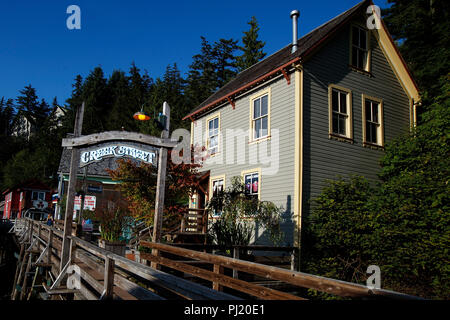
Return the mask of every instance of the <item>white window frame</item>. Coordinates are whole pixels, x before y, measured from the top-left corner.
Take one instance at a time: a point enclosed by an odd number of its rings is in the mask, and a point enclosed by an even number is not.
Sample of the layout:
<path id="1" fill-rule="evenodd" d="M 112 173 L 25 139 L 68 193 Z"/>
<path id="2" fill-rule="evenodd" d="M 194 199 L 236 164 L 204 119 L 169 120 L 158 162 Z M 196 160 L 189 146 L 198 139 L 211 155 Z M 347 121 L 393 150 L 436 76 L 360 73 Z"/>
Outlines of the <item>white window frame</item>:
<path id="1" fill-rule="evenodd" d="M 270 139 L 271 135 L 270 129 L 271 127 L 271 89 L 267 87 L 267 89 L 260 91 L 254 95 L 250 97 L 249 110 L 249 126 L 250 130 L 249 135 L 249 142 L 258 142 Z M 267 96 L 267 115 L 261 116 L 254 118 L 254 105 L 255 101 L 260 100 L 265 96 Z M 255 124 L 256 120 L 262 119 L 267 116 L 267 134 L 263 136 L 256 138 L 255 133 L 256 133 L 255 128 Z M 261 103 L 260 106 L 261 109 Z"/>
<path id="2" fill-rule="evenodd" d="M 362 94 L 362 122 L 363 144 L 369 146 L 373 146 L 384 147 L 384 128 L 383 105 L 383 101 L 382 99 Z M 378 103 L 378 122 L 370 121 L 373 119 L 367 119 L 366 108 L 366 101 L 373 103 Z M 377 141 L 376 143 L 366 140 L 367 126 L 367 122 L 374 123 L 377 127 Z"/>
<path id="3" fill-rule="evenodd" d="M 337 85 L 331 84 L 329 87 L 328 97 L 329 107 L 329 137 L 335 137 L 342 138 L 350 140 L 353 140 L 353 131 L 352 122 L 353 124 L 352 115 L 352 92 L 348 89 Z M 347 112 L 344 114 L 340 112 L 335 112 L 333 109 L 333 91 L 337 91 L 340 94 L 346 94 L 346 104 Z M 335 133 L 333 129 L 333 114 L 346 115 L 345 128 L 345 134 Z M 338 101 L 340 107 L 340 95 Z"/>
<path id="4" fill-rule="evenodd" d="M 210 178 L 210 184 L 209 199 L 211 199 L 214 195 L 214 183 L 217 182 L 222 181 L 222 190 L 224 193 L 225 189 L 226 175 L 220 175 L 219 176 L 215 176 Z M 221 212 L 216 212 L 214 211 L 212 215 L 214 217 L 218 217 L 223 213 Z"/>
<path id="5" fill-rule="evenodd" d="M 257 195 L 258 200 L 260 200 L 261 196 L 261 183 L 262 179 L 261 174 L 261 168 L 252 168 L 254 169 L 245 170 L 241 172 L 241 175 L 243 179 L 244 184 L 245 186 L 246 176 L 258 174 L 258 191 L 257 193 L 253 193 L 253 192 L 250 194 Z"/>
<path id="6" fill-rule="evenodd" d="M 221 136 L 220 138 L 221 128 L 221 120 L 220 113 L 216 113 L 206 119 L 206 127 L 207 147 L 207 151 L 210 157 L 213 157 L 220 153 L 220 142 Z M 215 120 L 216 119 L 218 120 L 218 124 L 217 133 L 212 135 L 210 135 L 209 124 L 210 122 Z M 216 149 L 216 152 L 212 153 L 211 152 L 211 142 L 210 142 L 212 137 L 216 137 L 217 139 L 217 145 L 212 148 Z"/>

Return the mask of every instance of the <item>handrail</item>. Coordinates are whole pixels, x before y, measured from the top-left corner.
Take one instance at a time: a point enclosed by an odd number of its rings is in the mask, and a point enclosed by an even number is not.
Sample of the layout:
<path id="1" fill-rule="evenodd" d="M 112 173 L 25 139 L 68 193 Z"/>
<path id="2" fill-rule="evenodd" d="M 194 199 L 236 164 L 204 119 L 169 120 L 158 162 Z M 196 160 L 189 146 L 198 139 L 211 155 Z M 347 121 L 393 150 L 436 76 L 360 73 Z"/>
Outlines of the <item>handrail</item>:
<path id="1" fill-rule="evenodd" d="M 382 296 L 399 299 L 421 299 L 417 297 L 391 291 L 382 289 L 375 290 L 363 285 L 328 278 L 271 266 L 267 266 L 247 261 L 190 250 L 165 244 L 142 241 L 140 245 L 150 248 L 188 258 L 199 260 L 223 267 L 231 268 L 248 273 L 257 275 L 269 279 L 282 281 L 290 284 L 296 286 L 313 289 L 332 294 L 345 297 L 355 297 Z"/>

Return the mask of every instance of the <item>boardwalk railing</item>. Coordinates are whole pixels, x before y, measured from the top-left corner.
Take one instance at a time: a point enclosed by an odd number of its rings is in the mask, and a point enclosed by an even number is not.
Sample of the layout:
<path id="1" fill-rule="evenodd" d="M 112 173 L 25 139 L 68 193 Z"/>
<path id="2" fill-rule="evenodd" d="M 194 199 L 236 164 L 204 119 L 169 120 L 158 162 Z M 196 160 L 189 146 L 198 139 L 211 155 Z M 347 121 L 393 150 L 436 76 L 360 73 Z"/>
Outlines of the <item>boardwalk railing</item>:
<path id="1" fill-rule="evenodd" d="M 218 255 L 201 252 L 165 244 L 141 241 L 141 246 L 148 248 L 148 252 L 141 252 L 141 258 L 153 262 L 153 268 L 107 251 L 92 243 L 83 240 L 75 236 L 69 236 L 70 244 L 69 262 L 61 266 L 62 231 L 37 221 L 26 218 L 20 220 L 23 228 L 15 234 L 21 247 L 11 299 L 29 300 L 38 287 L 51 297 L 67 300 L 74 299 L 85 299 L 162 300 L 166 299 L 229 300 L 248 298 L 287 300 L 303 300 L 299 295 L 270 288 L 231 276 L 230 270 L 255 275 L 264 279 L 281 281 L 294 286 L 313 289 L 344 297 L 369 298 L 378 297 L 400 299 L 418 299 L 401 293 L 378 289 L 371 289 L 365 286 L 316 276 L 294 271 Z M 163 271 L 160 265 L 205 280 L 212 284 L 212 288 Z M 210 265 L 210 269 L 201 267 L 204 264 Z M 225 287 L 235 291 L 224 292 Z M 151 252 L 159 252 L 155 256 Z M 34 274 L 32 279 L 28 276 Z"/>
<path id="2" fill-rule="evenodd" d="M 140 252 L 142 258 L 167 267 L 190 274 L 196 277 L 206 280 L 211 281 L 214 290 L 222 291 L 224 286 L 260 299 L 280 299 L 297 300 L 302 298 L 292 294 L 276 290 L 234 278 L 225 274 L 225 268 L 243 272 L 261 277 L 265 279 L 276 280 L 301 288 L 313 289 L 338 296 L 352 298 L 373 298 L 380 297 L 396 299 L 418 299 L 417 297 L 382 289 L 372 289 L 366 286 L 313 275 L 286 269 L 254 263 L 233 258 L 196 251 L 165 244 L 148 242 L 141 242 L 141 246 L 151 249 L 155 249 L 159 252 L 177 256 L 185 259 L 182 261 L 166 258 L 161 254 L 158 256 L 153 255 L 149 252 Z M 186 261 L 186 259 L 202 262 L 210 265 L 210 270 L 194 266 L 192 261 Z"/>
<path id="3" fill-rule="evenodd" d="M 239 298 L 203 286 L 163 272 L 112 253 L 74 236 L 70 237 L 71 249 L 69 262 L 60 269 L 60 262 L 63 232 L 37 221 L 25 219 L 25 229 L 18 235 L 21 245 L 21 250 L 11 299 L 29 299 L 31 295 L 31 289 L 37 285 L 33 281 L 30 286 L 27 275 L 32 268 L 42 268 L 47 269 L 52 286 L 42 285 L 49 296 L 67 297 L 73 295 L 80 299 L 113 299 L 135 300 L 139 299 L 150 300 L 162 300 L 176 297 L 185 299 L 214 300 L 234 300 Z M 75 289 L 68 288 L 65 283 L 69 272 L 74 272 L 79 276 L 80 280 Z M 146 284 L 146 286 L 138 285 L 137 282 Z"/>

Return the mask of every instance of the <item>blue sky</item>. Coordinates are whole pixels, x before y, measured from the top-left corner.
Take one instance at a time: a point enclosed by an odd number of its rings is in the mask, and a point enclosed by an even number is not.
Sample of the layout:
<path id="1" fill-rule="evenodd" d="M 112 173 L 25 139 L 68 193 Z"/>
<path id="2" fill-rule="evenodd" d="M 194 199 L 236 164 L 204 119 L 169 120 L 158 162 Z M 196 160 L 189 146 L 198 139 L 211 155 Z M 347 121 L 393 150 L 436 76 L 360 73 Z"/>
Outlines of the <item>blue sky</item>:
<path id="1" fill-rule="evenodd" d="M 253 16 L 257 18 L 260 28 L 260 39 L 266 42 L 265 52 L 270 55 L 290 43 L 292 38 L 292 29 L 289 14 L 294 9 L 300 10 L 299 35 L 303 35 L 356 4 L 359 0 L 272 1 L 200 0 L 179 1 L 127 0 L 90 1 L 86 0 L 56 0 L 2 1 L 0 7 L 0 97 L 16 98 L 19 91 L 29 84 L 36 88 L 39 96 L 51 103 L 55 95 L 61 105 L 70 96 L 74 77 L 79 74 L 85 78 L 94 67 L 101 66 L 108 77 L 115 68 L 127 71 L 132 61 L 142 70 L 147 69 L 152 79 L 162 75 L 167 65 L 176 62 L 184 76 L 193 57 L 200 49 L 200 36 L 204 36 L 211 42 L 224 38 L 242 39 L 243 31 L 248 29 L 247 21 Z M 66 12 L 67 6 L 75 4 L 81 8 L 81 30 L 69 30 L 66 26 L 66 21 L 69 16 Z M 379 7 L 386 7 L 386 0 L 374 1 Z"/>

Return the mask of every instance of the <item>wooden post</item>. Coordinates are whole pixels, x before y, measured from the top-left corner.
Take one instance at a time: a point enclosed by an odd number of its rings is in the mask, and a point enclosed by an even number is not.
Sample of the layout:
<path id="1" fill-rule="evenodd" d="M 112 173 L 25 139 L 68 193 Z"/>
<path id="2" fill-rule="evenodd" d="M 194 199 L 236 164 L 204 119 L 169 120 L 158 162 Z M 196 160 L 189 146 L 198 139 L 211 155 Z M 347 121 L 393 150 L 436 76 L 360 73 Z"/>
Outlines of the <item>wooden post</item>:
<path id="1" fill-rule="evenodd" d="M 73 220 L 74 200 L 76 188 L 77 172 L 79 167 L 80 157 L 80 151 L 78 147 L 73 147 L 71 154 L 71 163 L 70 168 L 68 189 L 67 196 L 67 201 L 65 215 L 64 229 L 62 245 L 62 249 L 60 267 L 60 272 L 67 263 L 69 259 L 70 247 L 70 241 L 68 237 L 72 235 L 72 224 Z M 75 123 L 74 136 L 77 137 L 81 136 L 82 130 L 83 119 L 85 104 L 83 102 L 80 108 L 77 109 Z"/>
<path id="2" fill-rule="evenodd" d="M 104 281 L 104 289 L 103 298 L 106 299 L 112 299 L 113 297 L 114 277 L 114 270 L 115 264 L 114 260 L 109 258 L 110 257 L 105 257 Z"/>
<path id="3" fill-rule="evenodd" d="M 50 227 L 49 231 L 47 247 L 48 248 L 47 255 L 47 264 L 49 264 L 51 263 L 52 249 L 53 231 L 52 227 L 51 229 Z"/>
<path id="4" fill-rule="evenodd" d="M 233 258 L 235 259 L 239 259 L 239 249 L 238 247 L 234 247 L 233 250 Z M 233 278 L 238 279 L 238 270 L 234 269 L 233 270 Z"/>
<path id="5" fill-rule="evenodd" d="M 16 286 L 18 282 L 19 272 L 21 269 L 22 261 L 25 250 L 25 248 L 24 244 L 21 244 L 20 246 L 20 250 L 18 262 L 17 263 L 15 276 L 14 281 L 13 289 L 11 294 L 11 298 L 13 301 L 14 294 L 16 290 Z"/>
<path id="6" fill-rule="evenodd" d="M 165 182 L 166 178 L 167 156 L 167 148 L 161 146 L 159 153 L 157 185 L 155 207 L 154 226 L 153 231 L 152 242 L 161 242 L 162 232 L 163 214 L 164 204 Z M 166 117 L 165 129 L 162 131 L 161 138 L 166 139 L 169 137 L 170 123 L 170 108 L 167 102 L 164 102 L 163 107 L 163 113 Z M 152 255 L 158 256 L 158 250 L 152 250 Z M 151 264 L 152 268 L 157 268 L 157 264 L 153 262 Z"/>
<path id="7" fill-rule="evenodd" d="M 224 269 L 221 265 L 215 264 L 214 263 L 213 271 L 214 273 L 219 274 L 223 274 L 224 270 Z M 213 289 L 217 291 L 223 291 L 223 286 L 221 285 L 217 282 L 213 282 Z"/>

